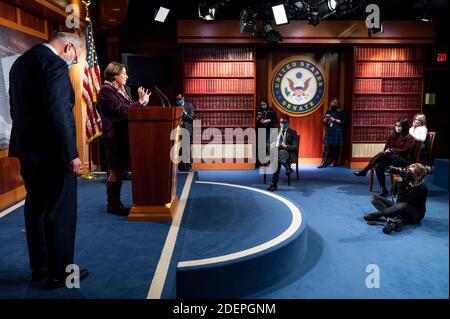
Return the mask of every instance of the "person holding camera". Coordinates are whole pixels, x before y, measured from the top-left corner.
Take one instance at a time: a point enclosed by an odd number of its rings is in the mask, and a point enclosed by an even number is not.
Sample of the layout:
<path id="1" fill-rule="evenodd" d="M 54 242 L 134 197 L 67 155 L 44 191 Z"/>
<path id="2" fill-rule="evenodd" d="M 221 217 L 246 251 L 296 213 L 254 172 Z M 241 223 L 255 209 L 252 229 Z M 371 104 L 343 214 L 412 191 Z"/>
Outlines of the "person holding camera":
<path id="1" fill-rule="evenodd" d="M 333 163 L 329 166 L 333 167 L 338 166 L 340 151 L 341 146 L 344 144 L 343 130 L 343 126 L 346 122 L 346 113 L 342 111 L 339 107 L 338 98 L 333 98 L 330 104 L 330 108 L 325 115 L 323 122 L 326 127 L 326 131 L 323 142 L 324 146 L 323 155 L 323 159 L 321 165 L 317 168 L 324 168 L 328 166 L 328 162 L 329 156 L 332 152 L 333 158 Z"/>
<path id="2" fill-rule="evenodd" d="M 371 202 L 378 212 L 364 214 L 364 218 L 367 222 L 372 223 L 383 217 L 387 218 L 387 223 L 383 229 L 384 233 L 389 234 L 393 231 L 399 232 L 404 224 L 418 224 L 424 218 L 426 210 L 426 202 L 428 193 L 428 189 L 424 181 L 426 175 L 431 172 L 431 168 L 418 163 L 410 164 L 407 168 L 390 167 L 388 171 L 393 174 L 395 182 L 399 190 L 396 203 L 381 196 L 376 195 L 372 196 Z"/>
<path id="3" fill-rule="evenodd" d="M 409 133 L 408 119 L 398 119 L 395 123 L 394 131 L 390 136 L 382 152 L 380 152 L 374 156 L 366 167 L 359 171 L 353 173 L 357 176 L 366 176 L 368 171 L 372 168 L 376 166 L 376 173 L 380 186 L 380 195 L 385 197 L 389 193 L 386 187 L 385 178 L 385 172 L 388 167 L 392 165 L 395 166 L 406 167 L 410 162 L 411 153 L 415 145 L 415 140 Z"/>

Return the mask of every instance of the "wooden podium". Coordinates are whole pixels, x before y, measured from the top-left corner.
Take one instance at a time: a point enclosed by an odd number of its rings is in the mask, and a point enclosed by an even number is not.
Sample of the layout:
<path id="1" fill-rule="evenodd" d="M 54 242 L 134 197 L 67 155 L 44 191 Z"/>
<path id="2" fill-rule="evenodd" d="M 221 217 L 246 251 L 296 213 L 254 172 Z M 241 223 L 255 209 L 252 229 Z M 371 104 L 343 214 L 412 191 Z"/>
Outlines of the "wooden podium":
<path id="1" fill-rule="evenodd" d="M 130 108 L 128 112 L 128 119 L 132 180 L 132 189 L 133 205 L 128 217 L 128 221 L 165 221 L 172 220 L 178 205 L 178 200 L 176 192 L 177 165 L 171 161 L 170 152 L 175 142 L 170 139 L 171 132 L 178 127 L 183 113 L 183 107 L 154 107 Z"/>

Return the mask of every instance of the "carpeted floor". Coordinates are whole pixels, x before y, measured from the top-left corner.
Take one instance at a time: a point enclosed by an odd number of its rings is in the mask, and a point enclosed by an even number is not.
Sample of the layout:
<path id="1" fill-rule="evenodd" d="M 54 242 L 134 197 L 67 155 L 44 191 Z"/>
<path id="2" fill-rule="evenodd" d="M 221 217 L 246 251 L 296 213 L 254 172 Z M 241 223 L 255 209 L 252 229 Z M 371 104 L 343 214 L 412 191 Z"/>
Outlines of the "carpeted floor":
<path id="1" fill-rule="evenodd" d="M 448 298 L 449 270 L 449 251 L 448 244 L 449 224 L 448 191 L 428 183 L 430 190 L 426 216 L 420 226 L 407 226 L 399 233 L 388 235 L 383 234 L 380 226 L 370 226 L 363 222 L 361 213 L 373 210 L 369 201 L 368 178 L 358 178 L 345 168 L 328 168 L 320 170 L 310 165 L 302 165 L 300 169 L 300 180 L 288 187 L 285 175 L 281 174 L 278 193 L 296 204 L 305 216 L 309 226 L 309 251 L 307 259 L 292 275 L 276 285 L 249 297 L 254 298 Z M 79 213 L 76 248 L 76 263 L 91 270 L 91 276 L 84 281 L 81 289 L 48 291 L 42 290 L 42 285 L 30 284 L 22 208 L 0 219 L 0 298 L 145 298 L 147 294 L 170 224 L 166 223 L 127 223 L 125 217 L 118 217 L 105 213 L 105 180 L 79 182 Z M 251 221 L 246 220 L 245 212 L 252 209 L 258 209 L 264 218 L 264 209 L 277 209 L 263 204 L 247 206 L 239 191 L 195 188 L 201 184 L 194 184 L 188 202 L 162 297 L 174 298 L 174 266 L 183 257 L 194 257 L 203 252 L 193 245 L 196 237 L 186 233 L 187 229 L 199 231 L 206 229 L 211 237 L 211 245 L 204 246 L 210 251 L 217 245 L 225 253 L 230 247 L 220 244 L 224 234 L 214 237 L 219 222 L 229 222 L 230 230 L 236 230 L 234 236 L 243 242 L 246 232 L 250 229 Z M 258 171 L 200 171 L 198 175 L 199 180 L 230 183 L 261 188 L 266 188 Z M 235 212 L 228 221 L 201 218 L 211 204 L 216 209 L 227 207 Z M 380 272 L 380 288 L 366 288 L 366 266 L 376 263 Z M 126 182 L 123 197 L 125 203 L 131 204 L 131 184 Z M 263 239 L 264 235 L 249 236 L 249 245 Z M 186 175 L 180 174 L 178 188 L 180 195 Z M 240 217 L 243 222 L 243 229 L 238 228 Z M 257 220 L 262 232 L 266 228 Z M 201 201 L 194 204 L 195 197 L 199 197 Z"/>

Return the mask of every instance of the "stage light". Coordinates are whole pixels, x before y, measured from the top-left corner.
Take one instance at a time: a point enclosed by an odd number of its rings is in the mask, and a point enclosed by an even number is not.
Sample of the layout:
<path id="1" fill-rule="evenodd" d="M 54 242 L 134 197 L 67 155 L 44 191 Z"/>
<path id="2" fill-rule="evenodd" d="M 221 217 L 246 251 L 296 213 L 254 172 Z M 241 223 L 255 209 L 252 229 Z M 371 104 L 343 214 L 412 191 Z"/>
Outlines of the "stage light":
<path id="1" fill-rule="evenodd" d="M 309 17 L 309 21 L 308 23 L 314 26 L 318 25 L 320 22 L 319 12 L 315 10 L 312 10 L 310 13 Z"/>
<path id="2" fill-rule="evenodd" d="M 295 6 L 300 10 L 302 10 L 304 8 L 304 4 L 303 1 L 297 1 L 296 3 L 295 1 Z"/>
<path id="3" fill-rule="evenodd" d="M 274 19 L 275 20 L 275 24 L 278 25 L 288 24 L 290 22 L 289 21 L 284 4 L 280 4 L 278 5 L 272 6 L 272 10 Z"/>
<path id="4" fill-rule="evenodd" d="M 261 35 L 263 39 L 269 43 L 276 43 L 282 41 L 282 36 L 276 30 L 275 31 L 270 23 L 271 22 L 268 22 L 264 23 L 261 31 Z"/>
<path id="5" fill-rule="evenodd" d="M 329 10 L 331 11 L 335 11 L 337 6 L 337 0 L 328 0 L 327 2 Z"/>
<path id="6" fill-rule="evenodd" d="M 156 12 L 154 19 L 155 21 L 159 22 L 164 23 L 170 11 L 171 10 L 161 6 Z"/>
<path id="7" fill-rule="evenodd" d="M 432 20 L 431 12 L 430 8 L 427 8 L 423 17 L 421 20 L 425 22 L 431 22 Z"/>
<path id="8" fill-rule="evenodd" d="M 199 18 L 200 18 L 207 21 L 211 21 L 215 19 L 216 7 L 217 6 L 211 5 L 210 5 L 204 2 L 200 2 L 198 6 L 198 12 Z"/>
<path id="9" fill-rule="evenodd" d="M 241 33 L 245 32 L 253 34 L 256 32 L 256 16 L 257 14 L 247 8 L 248 9 L 242 9 L 240 17 L 239 28 L 240 26 L 240 31 Z"/>

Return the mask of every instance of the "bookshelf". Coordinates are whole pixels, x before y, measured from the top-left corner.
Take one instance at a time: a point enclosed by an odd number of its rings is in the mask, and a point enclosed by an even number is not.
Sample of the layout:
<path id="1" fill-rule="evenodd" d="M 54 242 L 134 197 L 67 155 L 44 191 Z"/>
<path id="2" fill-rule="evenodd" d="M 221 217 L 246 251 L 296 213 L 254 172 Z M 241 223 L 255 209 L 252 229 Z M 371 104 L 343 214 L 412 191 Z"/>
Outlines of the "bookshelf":
<path id="1" fill-rule="evenodd" d="M 192 150 L 193 164 L 193 169 L 254 169 L 256 164 L 249 160 L 255 157 L 254 151 L 254 145 L 250 144 L 246 136 L 242 141 L 235 137 L 228 142 L 225 138 L 225 130 L 255 128 L 256 82 L 255 50 L 251 48 L 235 47 L 216 47 L 212 48 L 192 47 L 185 47 L 183 51 L 183 81 L 186 100 L 193 104 L 196 114 L 196 120 L 201 120 L 202 128 L 199 132 L 194 131 Z M 211 162 L 211 158 L 204 159 L 206 143 L 210 149 L 215 148 L 214 154 L 223 154 L 224 160 Z M 219 142 L 226 144 L 220 146 Z"/>
<path id="2" fill-rule="evenodd" d="M 393 124 L 397 118 L 406 117 L 411 124 L 415 113 L 422 112 L 423 90 L 423 59 L 424 53 L 422 48 L 412 47 L 384 47 L 354 46 L 353 79 L 352 116 L 351 138 L 352 144 L 352 162 L 365 161 L 383 149 L 385 143 L 393 128 Z"/>

